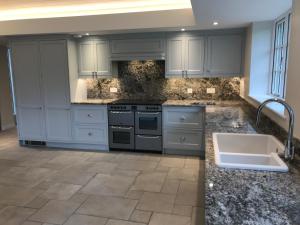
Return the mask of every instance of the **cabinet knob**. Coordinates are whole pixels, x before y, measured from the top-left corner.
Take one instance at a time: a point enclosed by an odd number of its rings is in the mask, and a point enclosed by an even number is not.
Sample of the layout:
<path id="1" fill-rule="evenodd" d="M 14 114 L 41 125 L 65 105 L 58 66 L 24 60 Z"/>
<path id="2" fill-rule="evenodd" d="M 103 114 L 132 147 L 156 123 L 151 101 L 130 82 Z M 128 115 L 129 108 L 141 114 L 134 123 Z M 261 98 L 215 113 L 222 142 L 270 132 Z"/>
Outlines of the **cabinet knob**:
<path id="1" fill-rule="evenodd" d="M 93 135 L 90 131 L 88 134 L 88 136 L 92 136 Z"/>
<path id="2" fill-rule="evenodd" d="M 181 137 L 180 140 L 180 142 L 184 142 L 186 139 L 186 137 Z"/>
<path id="3" fill-rule="evenodd" d="M 90 118 L 94 117 L 90 114 L 86 115 Z"/>
<path id="4" fill-rule="evenodd" d="M 180 120 L 182 121 L 186 120 L 186 117 L 185 116 L 181 116 Z"/>

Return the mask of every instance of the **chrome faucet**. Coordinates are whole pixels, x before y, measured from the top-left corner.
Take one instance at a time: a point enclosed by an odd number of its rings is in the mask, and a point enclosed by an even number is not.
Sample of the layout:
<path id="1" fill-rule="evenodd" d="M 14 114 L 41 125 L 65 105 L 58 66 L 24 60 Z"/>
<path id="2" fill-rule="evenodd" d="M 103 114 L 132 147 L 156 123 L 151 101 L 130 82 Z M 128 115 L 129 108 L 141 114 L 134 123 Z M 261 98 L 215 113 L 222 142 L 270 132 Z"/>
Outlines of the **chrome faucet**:
<path id="1" fill-rule="evenodd" d="M 285 159 L 289 160 L 293 160 L 294 158 L 294 148 L 293 139 L 294 121 L 294 112 L 291 106 L 281 99 L 273 98 L 274 99 L 269 99 L 263 102 L 258 108 L 257 113 L 257 117 L 256 126 L 258 127 L 259 125 L 261 112 L 265 105 L 271 102 L 276 102 L 282 104 L 288 112 L 289 116 L 289 120 L 288 137 L 287 141 L 285 143 L 285 148 L 284 153 Z"/>

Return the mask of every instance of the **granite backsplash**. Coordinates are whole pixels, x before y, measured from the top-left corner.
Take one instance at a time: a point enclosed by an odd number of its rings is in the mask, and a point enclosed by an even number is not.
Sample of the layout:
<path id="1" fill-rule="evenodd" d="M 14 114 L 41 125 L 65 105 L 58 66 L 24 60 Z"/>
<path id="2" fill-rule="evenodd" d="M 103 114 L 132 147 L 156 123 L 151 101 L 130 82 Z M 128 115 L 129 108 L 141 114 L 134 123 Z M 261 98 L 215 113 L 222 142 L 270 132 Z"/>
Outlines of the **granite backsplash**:
<path id="1" fill-rule="evenodd" d="M 181 100 L 185 99 L 196 100 L 233 100 L 240 99 L 240 77 L 220 78 L 165 78 L 165 61 L 156 61 L 148 60 L 146 61 L 132 61 L 118 62 L 118 78 L 104 79 L 87 79 L 87 94 L 88 98 L 118 98 L 125 99 L 129 98 L 134 99 L 176 99 Z M 214 94 L 207 94 L 205 89 L 215 87 L 216 93 Z M 111 93 L 109 89 L 113 87 L 118 89 L 118 93 Z M 192 94 L 187 93 L 188 88 L 194 89 Z"/>

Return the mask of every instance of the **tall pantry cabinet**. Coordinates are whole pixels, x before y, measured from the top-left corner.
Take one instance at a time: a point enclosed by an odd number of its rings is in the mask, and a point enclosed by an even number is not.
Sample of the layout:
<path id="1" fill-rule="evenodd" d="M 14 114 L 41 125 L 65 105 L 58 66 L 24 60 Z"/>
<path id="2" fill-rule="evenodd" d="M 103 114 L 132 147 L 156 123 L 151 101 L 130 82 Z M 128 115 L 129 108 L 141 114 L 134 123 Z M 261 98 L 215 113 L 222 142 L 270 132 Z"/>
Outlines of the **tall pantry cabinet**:
<path id="1" fill-rule="evenodd" d="M 19 136 L 19 140 L 42 141 L 47 141 L 62 142 L 71 140 L 71 107 L 70 102 L 68 61 L 67 40 L 61 40 L 19 40 L 11 42 L 12 59 L 14 80 L 16 94 L 17 116 L 17 121 Z"/>

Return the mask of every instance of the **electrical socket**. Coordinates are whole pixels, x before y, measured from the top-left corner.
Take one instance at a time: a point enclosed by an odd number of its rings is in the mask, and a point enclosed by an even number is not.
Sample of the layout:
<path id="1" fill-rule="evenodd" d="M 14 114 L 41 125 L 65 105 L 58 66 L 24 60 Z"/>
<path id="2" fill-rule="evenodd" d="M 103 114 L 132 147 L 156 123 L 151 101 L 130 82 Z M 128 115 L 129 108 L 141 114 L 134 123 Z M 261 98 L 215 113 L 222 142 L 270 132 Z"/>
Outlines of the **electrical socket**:
<path id="1" fill-rule="evenodd" d="M 111 93 L 117 93 L 118 91 L 118 89 L 114 87 L 111 87 L 110 90 Z"/>
<path id="2" fill-rule="evenodd" d="M 188 88 L 187 91 L 188 94 L 192 94 L 193 93 L 193 89 L 192 88 Z"/>
<path id="3" fill-rule="evenodd" d="M 207 88 L 207 94 L 215 94 L 215 88 Z"/>

